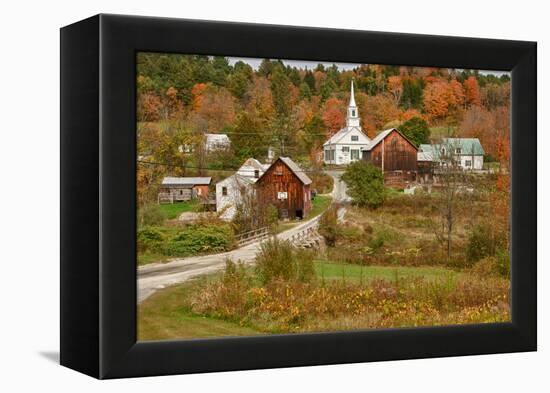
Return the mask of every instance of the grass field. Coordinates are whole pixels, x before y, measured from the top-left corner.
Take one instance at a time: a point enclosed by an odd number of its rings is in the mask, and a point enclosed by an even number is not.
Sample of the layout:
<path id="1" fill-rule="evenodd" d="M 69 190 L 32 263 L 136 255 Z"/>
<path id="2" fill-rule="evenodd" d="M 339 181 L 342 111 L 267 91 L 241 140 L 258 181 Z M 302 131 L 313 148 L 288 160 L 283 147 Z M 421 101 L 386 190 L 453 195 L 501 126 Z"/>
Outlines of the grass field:
<path id="1" fill-rule="evenodd" d="M 180 338 L 198 338 L 226 336 L 242 336 L 266 333 L 252 327 L 225 320 L 198 315 L 189 309 L 185 304 L 185 300 L 197 285 L 198 280 L 194 280 L 159 291 L 139 305 L 138 340 L 158 340 Z M 318 279 L 333 280 L 342 279 L 344 274 L 346 280 L 360 282 L 362 274 L 364 280 L 383 279 L 391 282 L 397 278 L 412 277 L 423 277 L 429 280 L 448 277 L 450 275 L 460 274 L 448 269 L 436 267 L 419 267 L 415 268 L 403 267 L 369 266 L 363 266 L 333 263 L 325 261 L 315 261 L 315 269 Z M 219 279 L 219 273 L 203 278 L 209 280 Z"/>
<path id="2" fill-rule="evenodd" d="M 454 126 L 436 126 L 434 127 L 430 127 L 430 137 L 433 138 L 440 138 L 447 137 L 451 136 L 451 138 L 458 129 L 458 127 Z"/>
<path id="3" fill-rule="evenodd" d="M 196 315 L 186 307 L 182 307 L 182 299 L 188 296 L 188 292 L 194 288 L 192 282 L 180 285 L 173 286 L 156 293 L 139 306 L 138 335 L 138 340 L 158 340 L 180 338 L 199 338 L 230 336 L 244 336 L 261 333 L 251 328 L 227 321 Z"/>
<path id="4" fill-rule="evenodd" d="M 164 219 L 174 219 L 178 217 L 181 213 L 186 212 L 194 211 L 198 204 L 196 201 L 187 201 L 185 202 L 179 202 L 171 204 L 160 204 L 159 209 Z"/>
<path id="5" fill-rule="evenodd" d="M 333 262 L 317 260 L 315 263 L 315 269 L 317 277 L 329 280 L 342 279 L 356 281 L 364 280 L 365 282 L 374 279 L 382 279 L 391 281 L 397 278 L 422 277 L 428 280 L 433 280 L 450 275 L 460 274 L 450 269 L 439 267 L 433 267 L 429 266 L 423 267 L 408 267 L 404 266 L 400 267 L 382 266 L 367 266 L 352 264 L 333 263 Z"/>

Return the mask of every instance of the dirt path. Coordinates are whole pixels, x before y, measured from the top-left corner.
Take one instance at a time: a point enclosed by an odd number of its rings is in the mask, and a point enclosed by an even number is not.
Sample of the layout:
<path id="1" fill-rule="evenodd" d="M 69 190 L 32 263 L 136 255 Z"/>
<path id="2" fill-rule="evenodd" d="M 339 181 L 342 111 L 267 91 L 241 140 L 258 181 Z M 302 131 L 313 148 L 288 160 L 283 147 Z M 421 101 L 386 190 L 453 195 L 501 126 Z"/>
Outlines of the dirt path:
<path id="1" fill-rule="evenodd" d="M 138 268 L 138 304 L 158 290 L 174 284 L 180 283 L 197 276 L 222 270 L 225 265 L 225 260 L 229 258 L 235 261 L 239 260 L 246 264 L 253 263 L 256 255 L 260 248 L 261 241 L 233 250 L 219 254 L 191 257 L 178 259 L 165 263 L 153 263 Z M 340 178 L 342 172 L 331 171 L 326 173 L 334 178 L 334 186 L 331 195 L 334 202 L 347 203 L 350 199 L 346 192 L 346 184 Z M 319 215 L 296 226 L 278 234 L 277 238 L 287 240 L 300 233 L 318 225 Z M 339 219 L 343 219 L 347 208 L 343 207 L 338 212 Z"/>

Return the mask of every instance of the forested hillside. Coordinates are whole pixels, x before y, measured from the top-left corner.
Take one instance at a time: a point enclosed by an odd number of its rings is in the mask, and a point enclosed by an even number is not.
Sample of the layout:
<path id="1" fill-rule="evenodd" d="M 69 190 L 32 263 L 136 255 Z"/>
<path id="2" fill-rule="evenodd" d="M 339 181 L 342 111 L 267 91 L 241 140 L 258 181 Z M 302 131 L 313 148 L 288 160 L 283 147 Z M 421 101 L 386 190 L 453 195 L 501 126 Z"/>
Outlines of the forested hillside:
<path id="1" fill-rule="evenodd" d="M 355 94 L 363 130 L 372 138 L 380 130 L 391 127 L 399 127 L 415 117 L 414 122 L 405 124 L 405 129 L 424 120 L 432 132 L 422 138 L 432 140 L 451 134 L 463 137 L 478 137 L 488 155 L 485 160 L 497 160 L 507 153 L 510 125 L 509 113 L 510 81 L 508 74 L 498 77 L 473 71 L 398 66 L 358 65 L 354 70 L 342 70 L 335 66 L 326 67 L 320 64 L 313 69 L 301 69 L 289 66 L 280 61 L 263 60 L 257 71 L 241 60 L 232 66 L 226 58 L 170 54 L 140 53 L 138 57 L 137 75 L 138 155 L 142 160 L 158 164 L 140 164 L 138 175 L 140 198 L 148 198 L 142 191 L 162 174 L 208 174 L 219 178 L 223 177 L 251 156 L 263 160 L 271 146 L 276 154 L 287 155 L 306 167 L 318 166 L 322 143 L 344 125 L 351 80 L 355 81 Z M 228 134 L 231 140 L 231 150 L 207 154 L 200 146 L 206 132 Z M 190 154 L 182 154 L 180 146 L 196 146 Z"/>

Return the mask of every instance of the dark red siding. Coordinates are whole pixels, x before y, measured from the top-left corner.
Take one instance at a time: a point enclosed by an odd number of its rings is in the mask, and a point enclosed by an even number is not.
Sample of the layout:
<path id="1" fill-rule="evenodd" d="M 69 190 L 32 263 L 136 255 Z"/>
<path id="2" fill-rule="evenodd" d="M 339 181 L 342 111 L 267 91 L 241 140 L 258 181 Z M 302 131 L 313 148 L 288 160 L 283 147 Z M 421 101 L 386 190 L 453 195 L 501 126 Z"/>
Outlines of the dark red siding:
<path id="1" fill-rule="evenodd" d="M 381 168 L 385 171 L 417 171 L 417 148 L 397 131 L 395 129 L 385 137 L 384 140 L 377 144 L 370 152 L 370 160 L 377 166 Z"/>
<path id="2" fill-rule="evenodd" d="M 287 165 L 280 160 L 276 160 L 256 183 L 258 197 L 261 203 L 271 204 L 278 209 L 280 217 L 286 217 L 291 218 L 300 217 L 304 217 L 311 211 L 311 204 L 310 185 L 304 185 L 301 181 L 290 169 Z M 287 193 L 287 199 L 279 199 L 279 193 Z"/>

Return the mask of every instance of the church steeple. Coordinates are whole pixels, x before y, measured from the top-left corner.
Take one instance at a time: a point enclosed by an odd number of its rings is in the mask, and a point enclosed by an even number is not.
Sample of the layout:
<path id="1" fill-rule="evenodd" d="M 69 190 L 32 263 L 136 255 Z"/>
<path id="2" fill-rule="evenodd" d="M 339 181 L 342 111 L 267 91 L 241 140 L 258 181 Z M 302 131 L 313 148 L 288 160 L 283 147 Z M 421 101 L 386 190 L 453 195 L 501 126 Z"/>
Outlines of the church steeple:
<path id="1" fill-rule="evenodd" d="M 350 101 L 348 106 L 346 122 L 347 127 L 360 127 L 360 119 L 358 114 L 358 110 L 355 102 L 354 91 L 354 86 L 353 81 L 352 79 L 351 86 L 351 90 Z"/>

